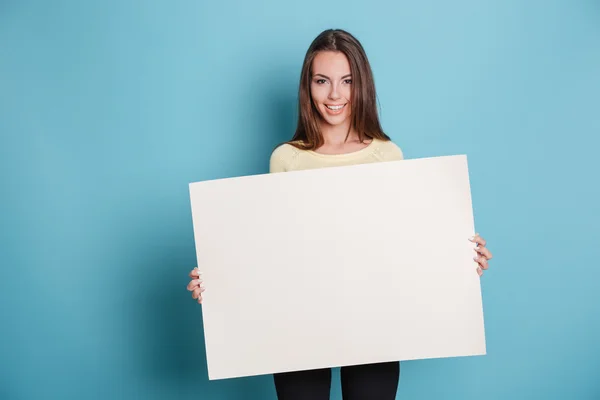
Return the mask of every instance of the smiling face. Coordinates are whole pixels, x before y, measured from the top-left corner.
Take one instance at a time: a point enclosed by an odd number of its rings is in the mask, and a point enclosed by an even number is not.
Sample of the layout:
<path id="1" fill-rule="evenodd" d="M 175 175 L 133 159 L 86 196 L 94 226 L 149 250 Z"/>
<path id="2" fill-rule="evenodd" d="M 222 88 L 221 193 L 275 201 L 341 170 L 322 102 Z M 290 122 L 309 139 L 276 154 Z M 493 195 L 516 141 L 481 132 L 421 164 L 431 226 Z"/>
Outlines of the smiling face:
<path id="1" fill-rule="evenodd" d="M 298 89 L 298 118 L 295 132 L 289 143 L 298 148 L 312 150 L 318 149 L 325 144 L 325 137 L 330 142 L 339 142 L 343 135 L 348 139 L 361 143 L 369 139 L 390 140 L 381 127 L 379 120 L 373 74 L 366 54 L 360 42 L 348 32 L 338 29 L 329 29 L 320 33 L 311 43 L 304 57 Z"/>
<path id="2" fill-rule="evenodd" d="M 311 97 L 313 102 L 324 122 L 330 125 L 335 126 L 350 123 L 351 109 L 351 91 L 352 79 L 350 65 L 346 56 L 342 52 L 326 51 L 320 51 L 315 57 L 312 64 L 311 91 Z"/>

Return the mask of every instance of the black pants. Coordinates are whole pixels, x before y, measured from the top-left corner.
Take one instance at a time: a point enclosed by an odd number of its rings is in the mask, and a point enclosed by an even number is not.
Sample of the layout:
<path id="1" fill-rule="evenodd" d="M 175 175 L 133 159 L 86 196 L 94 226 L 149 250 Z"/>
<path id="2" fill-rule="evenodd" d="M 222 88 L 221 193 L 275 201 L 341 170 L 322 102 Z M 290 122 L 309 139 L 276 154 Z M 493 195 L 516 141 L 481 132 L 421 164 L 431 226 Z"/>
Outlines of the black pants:
<path id="1" fill-rule="evenodd" d="M 343 400 L 394 400 L 396 396 L 400 369 L 399 362 L 382 363 L 342 367 L 340 371 L 342 394 Z M 274 374 L 274 381 L 278 399 L 283 400 L 329 400 L 331 385 L 331 369 L 318 369 L 312 370 Z"/>

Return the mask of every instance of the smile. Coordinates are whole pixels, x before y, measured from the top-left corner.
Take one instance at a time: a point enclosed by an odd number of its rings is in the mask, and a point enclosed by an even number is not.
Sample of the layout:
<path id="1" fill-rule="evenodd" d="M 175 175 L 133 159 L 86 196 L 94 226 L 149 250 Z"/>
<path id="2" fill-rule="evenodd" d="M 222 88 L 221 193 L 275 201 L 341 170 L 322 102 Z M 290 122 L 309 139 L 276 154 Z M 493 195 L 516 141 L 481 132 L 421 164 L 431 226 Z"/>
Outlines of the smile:
<path id="1" fill-rule="evenodd" d="M 341 105 L 324 105 L 329 109 L 335 111 L 341 110 L 345 105 L 345 104 Z"/>

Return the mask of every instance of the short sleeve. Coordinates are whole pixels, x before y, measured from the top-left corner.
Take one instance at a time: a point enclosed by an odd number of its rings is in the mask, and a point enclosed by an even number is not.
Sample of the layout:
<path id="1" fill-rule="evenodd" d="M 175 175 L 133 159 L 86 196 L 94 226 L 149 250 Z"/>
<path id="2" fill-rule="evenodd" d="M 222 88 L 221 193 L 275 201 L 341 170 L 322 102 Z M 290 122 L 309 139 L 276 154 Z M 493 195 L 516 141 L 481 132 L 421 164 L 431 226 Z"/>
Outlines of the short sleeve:
<path id="1" fill-rule="evenodd" d="M 271 154 L 270 161 L 269 172 L 271 173 L 286 172 L 286 160 L 285 153 L 286 153 L 284 145 L 277 147 Z"/>
<path id="2" fill-rule="evenodd" d="M 387 144 L 385 152 L 385 159 L 388 161 L 396 161 L 403 160 L 404 158 L 403 152 L 401 148 L 393 142 L 389 141 Z"/>

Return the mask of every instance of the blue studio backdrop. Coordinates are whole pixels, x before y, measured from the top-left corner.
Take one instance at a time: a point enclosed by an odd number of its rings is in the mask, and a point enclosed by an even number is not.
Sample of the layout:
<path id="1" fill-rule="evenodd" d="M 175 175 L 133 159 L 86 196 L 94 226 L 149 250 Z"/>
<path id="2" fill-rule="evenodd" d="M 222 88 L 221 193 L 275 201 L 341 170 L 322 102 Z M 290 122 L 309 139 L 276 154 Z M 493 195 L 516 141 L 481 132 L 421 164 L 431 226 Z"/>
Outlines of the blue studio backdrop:
<path id="1" fill-rule="evenodd" d="M 208 382 L 200 308 L 185 289 L 189 270 L 196 265 L 189 201 L 188 182 L 267 172 L 271 148 L 292 135 L 295 126 L 297 82 L 304 54 L 313 37 L 326 28 L 343 28 L 355 34 L 364 44 L 374 70 L 384 127 L 408 158 L 467 153 L 469 158 L 476 225 L 495 256 L 482 281 L 488 352 L 486 356 L 404 362 L 397 399 L 600 399 L 600 271 L 598 267 L 600 108 L 600 4 L 597 0 L 394 1 L 388 0 L 332 2 L 315 1 L 74 1 L 0 1 L 0 297 L 0 399 L 276 399 L 270 375 Z M 331 398 L 340 400 L 339 371 L 335 370 Z"/>

